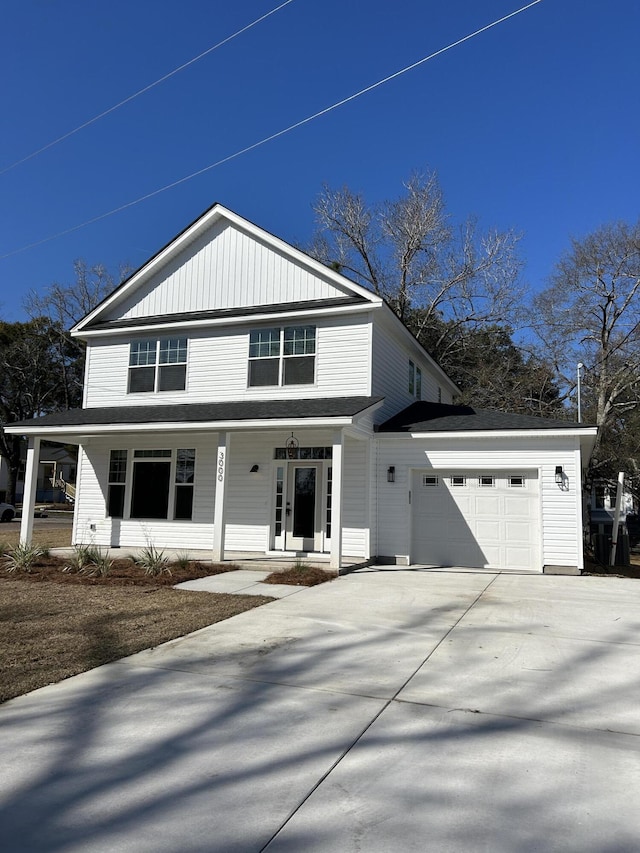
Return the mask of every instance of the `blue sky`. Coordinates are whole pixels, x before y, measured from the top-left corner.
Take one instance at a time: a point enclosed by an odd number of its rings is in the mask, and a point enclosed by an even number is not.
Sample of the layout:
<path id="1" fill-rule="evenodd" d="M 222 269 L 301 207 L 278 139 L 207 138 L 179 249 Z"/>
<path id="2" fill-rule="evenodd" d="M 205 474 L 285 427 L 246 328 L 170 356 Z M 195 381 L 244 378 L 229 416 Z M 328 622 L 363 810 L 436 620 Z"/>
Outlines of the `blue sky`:
<path id="1" fill-rule="evenodd" d="M 289 241 L 304 245 L 313 233 L 312 203 L 324 183 L 362 191 L 371 201 L 394 197 L 412 170 L 436 169 L 454 221 L 476 213 L 483 225 L 522 230 L 527 281 L 540 289 L 571 234 L 580 237 L 607 221 L 638 218 L 640 115 L 638 111 L 640 4 L 633 0 L 545 0 L 522 14 L 319 119 L 181 185 L 91 225 L 17 254 L 9 254 L 127 203 L 229 155 L 328 106 L 524 5 L 524 0 L 295 0 L 266 20 L 157 87 L 57 145 L 0 175 L 0 188 L 0 264 L 0 319 L 21 320 L 24 295 L 54 282 L 72 282 L 74 258 L 116 269 L 121 262 L 137 267 L 215 200 Z M 238 4 L 199 0 L 111 0 L 107 3 L 65 0 L 8 0 L 3 4 L 0 61 L 3 81 L 0 142 L 0 171 L 135 92 L 277 6 L 279 0 L 244 0 Z"/>

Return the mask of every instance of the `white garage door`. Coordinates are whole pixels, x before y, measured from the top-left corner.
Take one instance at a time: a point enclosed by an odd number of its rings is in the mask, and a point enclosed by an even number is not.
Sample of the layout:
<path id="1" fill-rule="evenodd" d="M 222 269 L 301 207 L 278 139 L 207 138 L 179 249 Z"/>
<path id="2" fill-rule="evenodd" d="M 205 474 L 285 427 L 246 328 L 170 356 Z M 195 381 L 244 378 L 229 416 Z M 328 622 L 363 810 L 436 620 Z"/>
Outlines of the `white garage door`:
<path id="1" fill-rule="evenodd" d="M 432 471 L 414 471 L 412 494 L 412 562 L 440 566 L 485 567 L 500 569 L 527 569 L 540 570 L 540 515 L 537 471 L 494 471 L 436 472 Z"/>

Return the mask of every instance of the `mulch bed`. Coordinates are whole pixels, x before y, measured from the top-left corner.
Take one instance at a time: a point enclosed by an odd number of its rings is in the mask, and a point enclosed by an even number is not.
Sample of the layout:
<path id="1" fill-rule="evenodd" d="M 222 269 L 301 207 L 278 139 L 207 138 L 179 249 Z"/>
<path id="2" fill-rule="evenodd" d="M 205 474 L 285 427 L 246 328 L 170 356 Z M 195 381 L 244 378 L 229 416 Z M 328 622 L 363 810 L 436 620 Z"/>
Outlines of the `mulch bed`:
<path id="1" fill-rule="evenodd" d="M 273 572 L 264 581 L 264 583 L 271 584 L 285 584 L 290 585 L 313 586 L 331 580 L 336 577 L 336 573 L 327 571 L 321 568 L 312 566 L 301 566 Z"/>
<path id="2" fill-rule="evenodd" d="M 11 574 L 0 569 L 0 580 L 15 580 L 31 582 L 48 581 L 63 584 L 79 584 L 85 586 L 124 586 L 169 587 L 182 582 L 236 570 L 235 564 L 211 564 L 194 561 L 185 566 L 181 566 L 175 563 L 169 564 L 170 573 L 164 572 L 158 575 L 147 575 L 144 570 L 128 559 L 115 559 L 106 576 L 90 576 L 84 573 L 62 571 L 69 561 L 59 557 L 50 556 L 38 558 L 30 572 L 17 571 Z"/>

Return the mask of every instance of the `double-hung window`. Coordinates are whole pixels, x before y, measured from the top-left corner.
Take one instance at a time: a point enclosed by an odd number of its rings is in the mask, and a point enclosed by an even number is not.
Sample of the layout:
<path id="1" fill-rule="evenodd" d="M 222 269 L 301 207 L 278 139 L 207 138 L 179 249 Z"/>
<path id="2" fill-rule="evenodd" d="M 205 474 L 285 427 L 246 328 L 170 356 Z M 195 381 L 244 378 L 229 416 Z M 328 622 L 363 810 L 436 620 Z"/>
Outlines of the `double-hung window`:
<path id="1" fill-rule="evenodd" d="M 316 328 L 312 325 L 264 328 L 251 330 L 249 344 L 249 370 L 248 383 L 249 387 L 266 386 L 299 385 L 314 384 L 315 378 Z"/>
<path id="2" fill-rule="evenodd" d="M 150 340 L 135 341 L 130 344 L 128 392 L 135 393 L 173 391 L 182 391 L 186 388 L 187 337 L 172 337 Z"/>
<path id="3" fill-rule="evenodd" d="M 422 398 L 422 378 L 421 369 L 415 365 L 413 361 L 409 359 L 408 380 L 408 388 L 409 394 L 419 400 Z"/>

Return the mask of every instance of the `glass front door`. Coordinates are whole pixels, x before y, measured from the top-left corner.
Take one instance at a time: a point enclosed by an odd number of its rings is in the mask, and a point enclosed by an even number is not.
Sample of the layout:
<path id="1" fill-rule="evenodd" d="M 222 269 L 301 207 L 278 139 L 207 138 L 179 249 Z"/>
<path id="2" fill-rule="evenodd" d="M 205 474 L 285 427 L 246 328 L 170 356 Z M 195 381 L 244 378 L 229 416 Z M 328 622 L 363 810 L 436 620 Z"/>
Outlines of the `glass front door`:
<path id="1" fill-rule="evenodd" d="M 317 465 L 295 465 L 289 467 L 287 504 L 286 511 L 286 541 L 285 546 L 286 550 L 305 551 L 320 550 L 321 546 L 319 490 L 321 468 Z"/>

